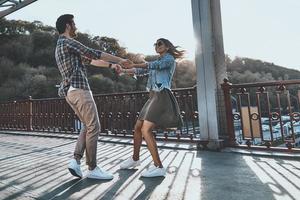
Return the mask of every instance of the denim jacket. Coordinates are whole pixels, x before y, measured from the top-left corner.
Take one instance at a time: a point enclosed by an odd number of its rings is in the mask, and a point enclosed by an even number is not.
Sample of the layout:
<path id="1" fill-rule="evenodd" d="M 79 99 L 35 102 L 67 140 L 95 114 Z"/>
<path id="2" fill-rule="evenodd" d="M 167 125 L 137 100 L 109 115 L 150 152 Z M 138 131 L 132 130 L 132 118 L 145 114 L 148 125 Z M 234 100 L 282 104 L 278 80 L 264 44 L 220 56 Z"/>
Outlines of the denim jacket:
<path id="1" fill-rule="evenodd" d="M 164 89 L 169 89 L 170 91 L 172 79 L 175 70 L 176 64 L 175 59 L 171 54 L 167 53 L 166 54 L 156 60 L 152 62 L 148 62 L 148 64 L 147 68 L 134 68 L 135 70 L 135 74 L 138 76 L 145 75 L 149 75 L 147 83 L 147 87 L 146 85 L 148 91 L 160 91 Z"/>

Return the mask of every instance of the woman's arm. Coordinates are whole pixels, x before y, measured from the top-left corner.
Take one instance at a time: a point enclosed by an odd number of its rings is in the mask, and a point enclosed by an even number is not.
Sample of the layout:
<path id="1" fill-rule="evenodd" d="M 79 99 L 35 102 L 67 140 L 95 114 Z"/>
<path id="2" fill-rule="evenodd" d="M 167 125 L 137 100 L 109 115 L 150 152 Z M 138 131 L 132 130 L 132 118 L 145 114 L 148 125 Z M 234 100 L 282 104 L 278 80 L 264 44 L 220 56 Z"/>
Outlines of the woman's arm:
<path id="1" fill-rule="evenodd" d="M 129 74 L 127 75 L 132 75 L 143 76 L 148 74 L 149 72 L 150 71 L 146 68 L 131 68 L 129 69 L 121 69 L 120 73 Z"/>
<path id="2" fill-rule="evenodd" d="M 130 65 L 133 66 L 130 68 L 147 68 L 148 67 L 148 63 L 140 63 L 136 64 L 134 64 Z"/>
<path id="3" fill-rule="evenodd" d="M 168 55 L 163 58 L 159 60 L 154 60 L 156 61 L 150 62 L 148 64 L 148 68 L 151 69 L 161 70 L 165 69 L 170 68 L 175 64 L 175 60 L 173 56 Z"/>
<path id="4" fill-rule="evenodd" d="M 124 69 L 124 67 L 121 71 L 121 73 L 123 73 L 129 75 L 134 75 L 135 73 L 135 69 L 134 68 L 128 69 Z"/>

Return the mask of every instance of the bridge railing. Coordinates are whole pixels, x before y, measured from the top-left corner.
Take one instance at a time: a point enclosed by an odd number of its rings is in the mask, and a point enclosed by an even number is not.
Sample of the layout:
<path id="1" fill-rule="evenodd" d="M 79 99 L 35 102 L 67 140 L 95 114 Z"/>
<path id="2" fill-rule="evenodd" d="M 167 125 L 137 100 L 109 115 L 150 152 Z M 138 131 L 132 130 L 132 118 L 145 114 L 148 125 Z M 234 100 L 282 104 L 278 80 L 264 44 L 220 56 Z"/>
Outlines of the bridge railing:
<path id="1" fill-rule="evenodd" d="M 300 146 L 300 114 L 299 99 L 300 95 L 299 91 L 300 85 L 300 80 L 291 80 L 268 82 L 255 83 L 237 84 L 231 84 L 226 78 L 222 86 L 224 93 L 226 111 L 227 125 L 227 131 L 230 143 L 233 146 L 259 147 L 274 148 L 274 147 L 286 149 L 286 147 L 289 149 Z"/>
<path id="2" fill-rule="evenodd" d="M 82 125 L 75 114 L 64 99 L 59 98 L 39 99 L 34 99 L 30 98 L 26 100 L 0 103 L 0 129 L 5 130 L 15 130 L 34 131 L 60 133 L 79 133 Z M 98 110 L 101 127 L 101 135 L 110 135 L 126 137 L 127 136 L 131 137 L 133 133 L 133 128 L 140 111 L 142 107 L 148 98 L 148 92 L 133 92 L 129 93 L 110 94 L 98 95 L 94 95 L 95 102 Z M 200 136 L 199 129 L 197 106 L 196 87 L 190 88 L 172 90 L 178 102 L 184 122 L 184 126 L 177 130 L 163 130 L 157 129 L 155 132 L 157 138 L 173 140 L 179 140 L 198 141 Z"/>

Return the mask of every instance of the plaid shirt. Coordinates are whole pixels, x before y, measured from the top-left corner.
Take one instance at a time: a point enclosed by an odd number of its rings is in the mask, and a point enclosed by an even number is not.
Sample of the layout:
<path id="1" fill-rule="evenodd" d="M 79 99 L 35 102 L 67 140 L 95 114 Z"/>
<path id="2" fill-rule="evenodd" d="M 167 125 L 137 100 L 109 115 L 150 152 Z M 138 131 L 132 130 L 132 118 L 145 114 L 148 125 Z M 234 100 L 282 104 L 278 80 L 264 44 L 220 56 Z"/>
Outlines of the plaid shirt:
<path id="1" fill-rule="evenodd" d="M 85 64 L 89 63 L 93 59 L 100 59 L 101 55 L 101 51 L 89 48 L 85 46 L 79 42 L 73 39 L 60 35 L 58 39 L 55 52 L 55 56 L 57 65 L 62 77 L 62 82 L 61 84 L 62 88 L 66 86 L 73 86 L 71 87 L 87 90 L 91 90 L 88 82 L 86 69 Z M 66 96 L 61 94 L 61 86 L 58 93 L 60 97 Z"/>

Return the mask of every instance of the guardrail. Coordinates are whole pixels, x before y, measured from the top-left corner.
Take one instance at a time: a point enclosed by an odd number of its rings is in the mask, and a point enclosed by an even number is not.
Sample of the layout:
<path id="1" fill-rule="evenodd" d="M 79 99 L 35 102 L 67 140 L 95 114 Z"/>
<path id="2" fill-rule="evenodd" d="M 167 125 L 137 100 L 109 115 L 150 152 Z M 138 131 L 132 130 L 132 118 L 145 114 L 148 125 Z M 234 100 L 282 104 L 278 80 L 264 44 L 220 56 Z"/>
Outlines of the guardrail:
<path id="1" fill-rule="evenodd" d="M 26 100 L 16 101 L 0 103 L 0 130 L 12 130 L 35 131 L 61 133 L 79 133 L 82 125 L 75 114 L 64 99 L 59 98 L 41 99 L 34 99 L 30 98 Z M 129 93 L 110 94 L 100 95 L 94 95 L 95 102 L 97 106 L 101 125 L 101 135 L 110 135 L 126 137 L 127 136 L 131 137 L 133 133 L 133 128 L 140 110 L 148 98 L 148 92 L 133 92 Z M 184 122 L 184 126 L 177 130 L 155 130 L 156 138 L 181 141 L 179 140 L 195 141 L 199 140 L 200 135 L 199 130 L 196 89 L 196 87 L 190 88 L 172 90 L 176 98 L 177 98 Z"/>
<path id="2" fill-rule="evenodd" d="M 224 94 L 226 111 L 227 125 L 227 130 L 231 146 L 242 146 L 244 145 L 248 147 L 265 147 L 269 149 L 274 147 L 286 149 L 286 147 L 291 150 L 293 148 L 300 146 L 300 133 L 299 92 L 300 80 L 292 80 L 256 83 L 236 84 L 232 84 L 225 78 L 222 87 Z"/>

